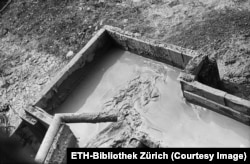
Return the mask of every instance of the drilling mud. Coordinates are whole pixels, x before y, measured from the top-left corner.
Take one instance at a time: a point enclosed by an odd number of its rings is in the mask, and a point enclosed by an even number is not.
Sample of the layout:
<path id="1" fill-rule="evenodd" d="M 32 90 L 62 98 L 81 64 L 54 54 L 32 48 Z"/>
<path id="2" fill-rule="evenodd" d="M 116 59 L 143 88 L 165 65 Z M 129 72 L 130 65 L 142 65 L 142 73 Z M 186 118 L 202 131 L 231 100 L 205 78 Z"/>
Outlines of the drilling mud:
<path id="1" fill-rule="evenodd" d="M 249 127 L 231 119 L 206 109 L 188 103 L 183 99 L 179 82 L 177 80 L 180 71 L 167 65 L 148 59 L 138 56 L 129 52 L 117 49 L 113 49 L 102 54 L 105 57 L 89 71 L 87 77 L 84 77 L 81 83 L 63 104 L 57 110 L 57 112 L 80 112 L 78 113 L 105 111 L 113 113 L 119 112 L 119 121 L 114 123 L 84 124 L 70 124 L 70 127 L 78 138 L 80 147 L 148 147 L 165 147 L 167 146 L 174 147 L 241 147 L 250 146 L 250 129 Z"/>

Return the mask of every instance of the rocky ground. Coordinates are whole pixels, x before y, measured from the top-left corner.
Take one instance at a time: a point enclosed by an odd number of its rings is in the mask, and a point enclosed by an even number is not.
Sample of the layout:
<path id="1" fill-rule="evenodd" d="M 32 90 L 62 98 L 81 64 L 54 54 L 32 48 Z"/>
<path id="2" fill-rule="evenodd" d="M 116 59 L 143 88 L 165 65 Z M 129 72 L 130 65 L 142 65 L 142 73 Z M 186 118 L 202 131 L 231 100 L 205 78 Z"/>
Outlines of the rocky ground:
<path id="1" fill-rule="evenodd" d="M 111 25 L 116 26 L 128 31 L 139 33 L 144 37 L 161 42 L 169 43 L 203 52 L 217 59 L 220 71 L 220 75 L 226 89 L 230 92 L 249 100 L 250 98 L 250 2 L 246 0 L 73 0 L 20 0 L 16 1 L 12 0 L 10 4 L 0 13 L 0 110 L 1 114 L 0 117 L 13 116 L 12 112 L 18 112 L 28 104 L 33 102 L 38 94 L 43 88 L 55 75 L 87 42 L 93 35 L 98 30 L 104 25 Z M 18 122 L 15 117 L 9 117 L 11 126 Z M 0 7 L 2 8 L 5 3 L 1 0 Z M 66 55 L 69 51 L 73 51 L 73 55 Z M 13 109 L 5 114 L 4 112 L 9 109 Z"/>

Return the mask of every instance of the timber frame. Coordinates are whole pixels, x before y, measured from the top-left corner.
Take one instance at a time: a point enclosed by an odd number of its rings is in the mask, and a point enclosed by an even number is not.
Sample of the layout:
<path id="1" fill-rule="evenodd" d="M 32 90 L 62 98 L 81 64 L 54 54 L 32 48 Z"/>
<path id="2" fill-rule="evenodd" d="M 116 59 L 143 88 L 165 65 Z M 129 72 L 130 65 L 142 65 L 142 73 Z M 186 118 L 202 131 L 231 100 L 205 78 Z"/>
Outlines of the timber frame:
<path id="1" fill-rule="evenodd" d="M 217 64 L 214 60 L 209 59 L 207 55 L 201 54 L 195 51 L 172 45 L 159 43 L 145 39 L 141 39 L 138 35 L 121 30 L 121 29 L 109 26 L 103 26 L 93 37 L 50 82 L 45 87 L 41 92 L 34 104 L 28 106 L 20 116 L 25 124 L 37 131 L 41 139 L 41 145 L 35 158 L 38 163 L 65 163 L 66 157 L 66 147 L 77 147 L 77 140 L 69 128 L 65 123 L 74 122 L 96 122 L 110 122 L 117 121 L 117 115 L 108 115 L 104 113 L 88 114 L 54 114 L 56 109 L 67 99 L 67 97 L 82 79 L 80 78 L 86 66 L 101 55 L 103 51 L 107 50 L 113 46 L 117 46 L 123 49 L 134 53 L 172 66 L 183 70 L 178 78 L 180 82 L 183 95 L 186 99 L 192 103 L 202 106 L 248 125 L 250 125 L 250 101 L 244 100 L 219 89 L 220 82 Z"/>

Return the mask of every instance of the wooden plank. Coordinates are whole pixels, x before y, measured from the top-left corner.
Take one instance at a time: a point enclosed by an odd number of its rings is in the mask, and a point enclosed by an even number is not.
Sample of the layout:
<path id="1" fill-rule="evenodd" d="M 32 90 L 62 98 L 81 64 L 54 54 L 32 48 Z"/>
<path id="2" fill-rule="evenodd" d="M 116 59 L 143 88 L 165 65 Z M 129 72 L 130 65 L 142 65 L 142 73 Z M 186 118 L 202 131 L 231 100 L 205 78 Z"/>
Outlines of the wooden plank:
<path id="1" fill-rule="evenodd" d="M 225 96 L 225 102 L 226 106 L 230 107 L 243 113 L 250 115 L 250 101 L 246 100 L 241 98 L 227 93 Z"/>
<path id="2" fill-rule="evenodd" d="M 35 158 L 35 162 L 40 163 L 44 163 L 46 157 L 55 137 L 61 125 L 61 118 L 55 116 L 52 123 L 49 127 L 45 136 L 37 153 Z"/>
<path id="3" fill-rule="evenodd" d="M 129 32 L 126 32 L 120 29 L 111 27 L 109 26 L 105 26 L 109 34 L 113 39 L 116 43 L 124 49 L 132 52 L 138 55 L 139 55 L 155 60 L 166 63 L 166 64 L 173 65 L 171 57 L 167 48 L 164 44 L 158 44 L 150 40 L 143 39 L 139 39 L 135 37 L 134 38 L 134 34 Z"/>
<path id="4" fill-rule="evenodd" d="M 174 66 L 180 68 L 180 69 L 184 69 L 185 67 L 184 61 L 181 51 L 179 51 L 176 49 L 172 48 L 168 48 L 168 52 L 171 58 L 173 65 Z"/>
<path id="5" fill-rule="evenodd" d="M 179 81 L 185 83 L 193 82 L 196 78 L 196 76 L 191 74 L 189 74 L 185 72 L 181 71 L 177 79 Z"/>
<path id="6" fill-rule="evenodd" d="M 240 112 L 233 109 L 217 103 L 195 94 L 187 91 L 184 91 L 184 97 L 189 101 L 192 103 L 202 106 L 211 110 L 229 117 L 233 119 L 243 123 L 250 126 L 250 116 Z"/>
<path id="7" fill-rule="evenodd" d="M 183 86 L 183 90 L 186 91 L 191 92 L 198 95 L 213 101 L 222 105 L 225 105 L 224 96 L 225 98 L 226 92 L 219 90 L 203 84 L 197 81 L 191 82 L 190 83 L 183 81 L 185 82 L 181 82 Z"/>
<path id="8" fill-rule="evenodd" d="M 26 108 L 25 109 L 26 112 L 37 119 L 38 120 L 45 124 L 47 127 L 52 123 L 53 117 L 53 116 L 49 114 L 42 109 L 36 106 L 31 106 L 31 105 Z"/>
<path id="9" fill-rule="evenodd" d="M 23 110 L 19 110 L 21 111 L 18 113 L 20 118 L 27 123 L 33 126 L 37 124 L 38 120 L 32 116 L 28 114 Z"/>
<path id="10" fill-rule="evenodd" d="M 67 161 L 67 148 L 71 147 L 78 147 L 77 140 L 76 138 L 70 129 L 67 125 L 62 125 L 59 130 L 55 137 L 48 153 L 44 162 L 44 164 L 58 163 L 59 164 L 66 163 Z"/>
<path id="11" fill-rule="evenodd" d="M 35 158 L 35 161 L 38 163 L 44 163 L 45 159 L 56 136 L 59 130 L 59 129 L 63 124 L 64 123 L 75 123 L 84 122 L 89 123 L 108 122 L 112 122 L 117 121 L 117 116 L 116 114 L 100 113 L 94 113 L 90 114 L 84 113 L 67 113 L 63 114 L 56 114 L 53 119 L 52 123 L 51 123 L 45 136 L 39 149 L 37 154 Z"/>
<path id="12" fill-rule="evenodd" d="M 56 115 L 62 119 L 63 122 L 68 123 L 91 123 L 108 122 L 116 122 L 118 117 L 116 114 L 98 113 L 90 113 L 92 114 L 86 113 L 67 113 L 63 114 L 61 113 Z"/>

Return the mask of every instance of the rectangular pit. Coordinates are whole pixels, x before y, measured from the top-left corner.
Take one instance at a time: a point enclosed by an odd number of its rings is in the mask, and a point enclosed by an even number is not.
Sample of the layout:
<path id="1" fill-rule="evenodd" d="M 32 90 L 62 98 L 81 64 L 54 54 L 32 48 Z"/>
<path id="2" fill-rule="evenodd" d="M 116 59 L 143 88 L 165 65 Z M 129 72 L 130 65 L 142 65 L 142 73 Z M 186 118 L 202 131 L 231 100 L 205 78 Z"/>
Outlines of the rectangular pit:
<path id="1" fill-rule="evenodd" d="M 97 58 L 102 54 L 99 52 L 103 52 L 109 49 L 113 46 L 118 46 L 123 49 L 141 56 L 165 63 L 178 68 L 183 69 L 187 63 L 195 54 L 195 52 L 175 46 L 171 45 L 156 44 L 152 42 L 137 39 L 133 37 L 133 34 L 125 33 L 119 29 L 106 26 L 106 28 L 100 30 L 89 42 L 70 62 L 53 80 L 42 92 L 40 98 L 36 101 L 35 106 L 42 108 L 49 112 L 56 108 L 65 100 L 67 96 L 82 79 L 78 76 L 85 73 L 84 72 L 87 68 L 94 57 Z"/>
<path id="2" fill-rule="evenodd" d="M 79 85 L 87 78 L 89 73 L 94 69 L 92 65 L 101 64 L 108 52 L 115 47 L 124 51 L 130 52 L 168 65 L 175 67 L 173 72 L 178 72 L 186 68 L 181 74 L 179 78 L 181 82 L 181 87 L 185 98 L 191 102 L 207 108 L 245 123 L 247 123 L 249 117 L 245 113 L 247 110 L 237 110 L 232 107 L 226 107 L 224 99 L 225 93 L 215 88 L 218 80 L 210 79 L 209 83 L 213 84 L 213 87 L 205 86 L 206 81 L 200 84 L 198 76 L 201 71 L 206 66 L 207 58 L 206 56 L 196 54 L 196 52 L 171 45 L 158 44 L 147 40 L 142 40 L 135 38 L 133 34 L 122 31 L 119 29 L 107 26 L 100 30 L 89 42 L 62 70 L 44 89 L 41 93 L 41 95 L 34 105 L 38 109 L 43 109 L 47 112 L 42 111 L 38 112 L 30 110 L 26 110 L 26 114 L 22 116 L 24 120 L 33 126 L 41 127 L 41 123 L 46 129 L 52 122 L 52 115 L 59 112 L 76 112 L 71 110 L 69 111 L 57 111 L 58 108 L 70 98 L 69 95 L 73 94 L 77 87 Z M 186 116 L 184 110 L 180 110 L 181 106 L 167 106 L 172 109 L 170 111 L 178 110 L 181 119 L 188 122 L 193 126 L 206 131 L 225 126 L 227 127 L 231 126 L 232 133 L 234 131 L 245 136 L 250 135 L 243 132 L 247 127 L 226 117 L 219 115 L 209 111 L 204 112 L 210 116 L 206 118 L 217 125 L 215 126 L 205 122 L 192 124 L 192 120 L 189 119 L 185 120 Z M 66 152 L 66 146 L 59 151 L 52 146 L 59 142 L 58 139 L 54 139 L 50 148 L 50 152 L 46 157 L 47 164 L 51 160 L 50 156 L 55 156 L 57 154 L 63 157 L 62 152 Z M 181 135 L 181 129 L 178 130 L 179 137 L 173 137 L 172 142 L 174 143 L 177 139 L 185 141 L 184 135 Z M 75 145 L 68 141 L 73 140 L 75 144 L 75 137 L 71 138 L 63 138 L 71 145 Z M 171 126 L 167 125 L 162 125 L 162 128 L 166 130 L 166 126 L 174 133 L 176 129 L 171 129 Z M 211 115 L 216 117 L 213 120 L 209 118 Z M 182 124 L 177 124 L 177 125 L 189 128 Z M 181 102 L 181 98 L 179 97 L 177 102 Z M 71 130 L 65 130 L 70 134 L 71 134 Z M 229 101 L 236 105 L 235 101 Z M 220 120 L 226 121 L 222 124 Z M 174 76 L 177 81 L 177 74 Z M 192 108 L 186 106 L 188 110 Z M 28 117 L 32 114 L 32 119 Z M 202 144 L 197 141 L 197 145 Z M 90 108 L 88 112 L 92 112 Z M 185 145 L 189 147 L 193 145 Z M 176 83 L 173 83 L 177 88 Z M 236 130 L 241 127 L 241 130 Z M 243 109 L 245 106 L 243 102 Z M 53 138 L 60 138 L 59 136 Z M 192 62 L 197 60 L 198 62 Z M 178 146 L 178 144 L 172 146 Z"/>

